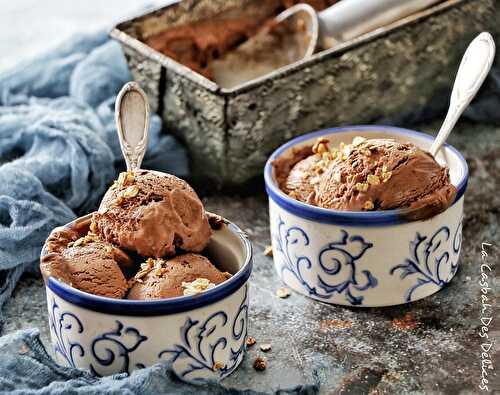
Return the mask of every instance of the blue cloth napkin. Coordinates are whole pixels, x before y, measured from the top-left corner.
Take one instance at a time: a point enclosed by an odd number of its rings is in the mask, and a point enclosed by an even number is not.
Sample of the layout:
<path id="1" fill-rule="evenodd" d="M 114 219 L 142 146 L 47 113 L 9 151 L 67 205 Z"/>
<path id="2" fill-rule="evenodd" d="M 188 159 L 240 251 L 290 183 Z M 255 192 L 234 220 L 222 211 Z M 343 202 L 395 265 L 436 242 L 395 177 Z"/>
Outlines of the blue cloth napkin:
<path id="1" fill-rule="evenodd" d="M 114 123 L 114 106 L 115 96 L 124 83 L 132 79 L 119 44 L 109 39 L 105 31 L 89 35 L 79 35 L 55 50 L 0 76 L 0 309 L 9 297 L 23 271 L 37 265 L 41 247 L 49 232 L 56 226 L 67 223 L 77 216 L 93 210 L 123 164 Z M 188 163 L 184 149 L 170 136 L 160 134 L 162 125 L 159 117 L 155 115 L 151 120 L 150 141 L 144 166 L 184 176 L 188 175 Z"/>
<path id="2" fill-rule="evenodd" d="M 234 389 L 226 388 L 215 382 L 206 382 L 201 385 L 193 386 L 178 379 L 169 367 L 168 363 L 158 364 L 146 369 L 138 370 L 129 375 L 121 374 L 100 378 L 96 377 L 85 371 L 59 366 L 49 357 L 39 339 L 38 330 L 26 330 L 13 333 L 0 338 L 0 394 L 20 395 L 71 394 L 77 395 L 124 394 L 173 394 L 182 395 L 195 393 L 199 395 L 258 395 L 263 393 L 250 390 L 241 391 Z M 275 391 L 277 395 L 312 395 L 318 392 L 318 385 L 298 386 L 292 389 Z"/>
<path id="3" fill-rule="evenodd" d="M 23 272 L 38 265 L 41 246 L 52 229 L 94 209 L 123 164 L 114 123 L 114 105 L 116 94 L 124 83 L 132 79 L 119 45 L 109 40 L 105 32 L 94 34 L 77 36 L 58 49 L 0 76 L 0 310 L 10 295 Z M 166 363 L 137 371 L 130 375 L 124 374 L 101 378 L 83 370 L 61 367 L 48 355 L 39 338 L 38 330 L 34 329 L 11 333 L 0 338 L 0 394 L 192 394 L 259 394 L 251 390 L 243 391 L 228 389 L 215 382 L 207 382 L 196 388 L 178 379 Z M 143 167 L 165 171 L 182 176 L 188 175 L 188 163 L 184 149 L 170 136 L 160 134 L 162 125 L 157 115 L 151 119 L 150 142 Z M 279 394 L 315 394 L 319 390 L 315 384 L 286 390 L 278 390 Z"/>

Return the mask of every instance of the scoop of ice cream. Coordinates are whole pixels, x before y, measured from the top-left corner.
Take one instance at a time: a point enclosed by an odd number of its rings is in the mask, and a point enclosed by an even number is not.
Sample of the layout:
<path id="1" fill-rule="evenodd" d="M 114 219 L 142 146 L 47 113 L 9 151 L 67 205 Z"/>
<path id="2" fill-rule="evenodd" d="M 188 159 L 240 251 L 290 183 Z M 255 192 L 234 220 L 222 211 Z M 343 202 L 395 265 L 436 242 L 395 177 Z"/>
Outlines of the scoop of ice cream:
<path id="1" fill-rule="evenodd" d="M 292 168 L 286 180 L 285 185 L 286 192 L 292 197 L 298 200 L 312 204 L 315 202 L 316 188 L 319 184 L 320 178 L 316 170 L 316 166 L 321 158 L 318 154 L 314 154 L 299 162 Z"/>
<path id="2" fill-rule="evenodd" d="M 211 230 L 202 203 L 192 188 L 184 181 L 171 175 L 142 170 L 134 172 L 122 173 L 117 181 L 106 193 L 97 212 L 93 214 L 91 230 L 105 240 L 117 245 L 126 250 L 134 251 L 143 256 L 155 257 L 159 258 L 176 254 L 177 250 L 199 252 L 203 250 L 208 243 L 211 234 Z"/>
<path id="3" fill-rule="evenodd" d="M 316 199 L 317 191 L 321 181 L 322 175 L 329 164 L 334 159 L 328 151 L 328 140 L 321 138 L 311 147 L 307 146 L 295 151 L 291 160 L 286 160 L 282 162 L 281 166 L 289 167 L 281 187 L 288 195 L 300 201 L 311 204 L 316 204 Z"/>
<path id="4" fill-rule="evenodd" d="M 400 208 L 410 208 L 409 217 L 416 219 L 429 217 L 446 209 L 452 202 L 457 189 L 451 184 L 448 169 L 439 165 L 430 154 L 409 143 L 401 143 L 391 139 L 365 139 L 357 136 L 349 146 L 343 144 L 337 149 L 328 146 L 328 140 L 318 141 L 312 148 L 310 156 L 297 162 L 291 169 L 283 184 L 282 189 L 295 199 L 321 207 L 338 210 L 353 211 L 385 210 Z"/>
<path id="5" fill-rule="evenodd" d="M 98 240 L 96 236 L 91 234 L 80 238 L 78 232 L 73 229 L 66 229 L 58 228 L 53 231 L 47 244 L 48 254 L 42 257 L 40 267 L 44 278 L 53 277 L 83 291 L 97 295 L 115 298 L 123 298 L 128 290 L 127 282 L 120 267 L 130 267 L 133 263 L 127 254 L 109 243 Z M 65 246 L 63 240 L 68 242 Z"/>
<path id="6" fill-rule="evenodd" d="M 339 158 L 325 173 L 319 186 L 316 199 L 319 206 L 326 208 L 355 211 L 366 210 L 383 210 L 400 208 L 421 209 L 425 210 L 427 215 L 433 215 L 447 208 L 456 194 L 456 188 L 451 184 L 447 168 L 440 166 L 430 154 L 409 143 L 402 143 L 387 139 L 373 139 L 369 140 L 359 139 L 359 143 L 348 148 L 346 158 Z"/>
<path id="7" fill-rule="evenodd" d="M 141 269 L 135 277 L 136 283 L 132 286 L 128 295 L 128 299 L 137 299 L 142 300 L 168 298 L 195 294 L 197 291 L 202 292 L 226 280 L 231 275 L 220 271 L 205 257 L 201 255 L 192 253 L 179 255 L 167 260 L 159 259 L 156 260 L 150 259 L 141 265 Z"/>

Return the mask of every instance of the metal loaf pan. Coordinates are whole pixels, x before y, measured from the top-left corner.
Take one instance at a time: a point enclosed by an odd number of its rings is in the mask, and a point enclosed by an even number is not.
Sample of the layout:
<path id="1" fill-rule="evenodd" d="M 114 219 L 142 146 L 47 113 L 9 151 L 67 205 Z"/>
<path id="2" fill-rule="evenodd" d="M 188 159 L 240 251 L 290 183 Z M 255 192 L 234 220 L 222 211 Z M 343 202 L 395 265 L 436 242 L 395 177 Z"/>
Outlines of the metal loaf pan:
<path id="1" fill-rule="evenodd" d="M 213 82 L 147 46 L 141 40 L 166 28 L 191 21 L 214 17 L 228 9 L 239 7 L 243 10 L 250 4 L 265 0 L 185 0 L 174 5 L 168 6 L 121 23 L 112 30 L 111 35 L 121 43 L 134 78 L 147 92 L 154 110 L 162 116 L 168 130 L 187 144 L 191 158 L 194 179 L 222 187 L 240 186 L 261 175 L 265 161 L 275 148 L 295 136 L 323 128 L 348 124 L 368 123 L 378 120 L 397 117 L 423 108 L 429 102 L 445 107 L 458 65 L 465 49 L 474 36 L 484 30 L 490 31 L 496 38 L 500 35 L 500 8 L 496 0 L 450 0 L 350 41 L 339 47 L 317 53 L 313 57 L 278 70 L 267 76 L 231 89 L 223 89 Z"/>

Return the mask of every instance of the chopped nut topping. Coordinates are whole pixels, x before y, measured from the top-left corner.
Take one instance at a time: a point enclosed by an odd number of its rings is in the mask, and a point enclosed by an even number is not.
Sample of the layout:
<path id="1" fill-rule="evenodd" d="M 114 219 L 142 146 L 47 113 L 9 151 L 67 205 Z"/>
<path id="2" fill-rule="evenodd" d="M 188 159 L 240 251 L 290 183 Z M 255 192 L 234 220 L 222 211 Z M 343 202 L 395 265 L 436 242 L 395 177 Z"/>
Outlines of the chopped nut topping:
<path id="1" fill-rule="evenodd" d="M 367 180 L 368 184 L 372 185 L 376 185 L 380 184 L 380 178 L 375 175 L 370 174 L 370 175 L 367 176 Z"/>
<path id="2" fill-rule="evenodd" d="M 160 259 L 156 260 L 152 259 L 153 258 L 148 258 L 145 262 L 140 265 L 141 270 L 137 272 L 134 278 L 136 279 L 140 279 L 144 277 L 145 276 L 156 267 L 157 268 L 162 268 L 164 261 Z"/>
<path id="3" fill-rule="evenodd" d="M 263 371 L 265 370 L 267 366 L 266 359 L 262 357 L 257 357 L 254 361 L 253 366 L 255 370 L 259 371 Z"/>
<path id="4" fill-rule="evenodd" d="M 342 175 L 340 171 L 338 171 L 334 173 L 333 178 L 335 182 L 340 183 L 342 178 Z"/>
<path id="5" fill-rule="evenodd" d="M 139 192 L 139 189 L 137 185 L 133 185 L 128 187 L 127 187 L 125 191 L 123 193 L 123 197 L 128 198 L 132 198 L 137 196 Z"/>
<path id="6" fill-rule="evenodd" d="M 384 173 L 388 172 L 388 169 L 386 165 L 383 165 L 382 168 L 382 172 Z"/>
<path id="7" fill-rule="evenodd" d="M 282 288 L 278 288 L 276 292 L 276 296 L 277 296 L 280 298 L 285 298 L 289 297 L 291 293 L 290 293 L 289 289 L 285 287 L 280 287 Z"/>
<path id="8" fill-rule="evenodd" d="M 312 152 L 315 154 L 321 154 L 326 152 L 329 151 L 329 147 L 328 146 L 329 140 L 325 138 L 319 138 L 313 146 L 312 148 Z"/>
<path id="9" fill-rule="evenodd" d="M 108 245 L 106 246 L 105 247 L 105 251 L 107 255 L 111 255 L 113 251 L 112 247 Z"/>
<path id="10" fill-rule="evenodd" d="M 356 188 L 359 192 L 360 191 L 364 192 L 368 190 L 369 184 L 367 183 L 357 183 L 355 186 L 355 190 Z"/>
<path id="11" fill-rule="evenodd" d="M 215 371 L 223 369 L 225 366 L 222 362 L 216 361 L 213 366 L 213 370 Z"/>
<path id="12" fill-rule="evenodd" d="M 364 148 L 365 149 L 361 149 L 360 151 L 363 155 L 367 156 L 371 156 L 371 152 L 370 149 Z"/>
<path id="13" fill-rule="evenodd" d="M 186 296 L 190 296 L 199 294 L 205 291 L 214 287 L 215 287 L 215 284 L 210 282 L 208 279 L 204 278 L 197 278 L 197 279 L 191 282 L 182 282 L 182 287 L 185 288 L 183 294 Z"/>
<path id="14" fill-rule="evenodd" d="M 117 205 L 121 205 L 123 203 L 124 199 L 122 195 L 118 195 L 116 198 L 115 203 Z"/>
<path id="15" fill-rule="evenodd" d="M 97 241 L 99 240 L 97 236 L 95 235 L 96 234 L 90 233 L 85 236 L 78 239 L 74 242 L 72 242 L 68 243 L 67 247 L 77 247 L 85 245 L 95 241 Z"/>
<path id="16" fill-rule="evenodd" d="M 361 144 L 366 141 L 366 138 L 364 138 L 360 136 L 355 136 L 352 142 L 353 147 L 354 146 L 357 146 Z"/>
<path id="17" fill-rule="evenodd" d="M 264 255 L 269 256 L 273 256 L 273 250 L 271 245 L 270 245 L 266 246 L 266 247 L 264 251 Z"/>
<path id="18" fill-rule="evenodd" d="M 256 344 L 256 339 L 250 336 L 248 336 L 246 340 L 246 343 L 247 347 L 251 347 Z"/>
<path id="19" fill-rule="evenodd" d="M 93 220 L 90 225 L 90 231 L 94 233 L 97 233 L 98 229 L 97 225 Z"/>
<path id="20" fill-rule="evenodd" d="M 126 171 L 128 172 L 124 172 L 120 173 L 117 184 L 118 183 L 121 186 L 125 186 L 130 185 L 134 183 L 135 179 L 134 173 L 131 171 Z"/>
<path id="21" fill-rule="evenodd" d="M 392 172 L 390 171 L 388 172 L 383 172 L 382 175 L 382 179 L 384 183 L 388 181 L 391 177 L 392 176 Z"/>
<path id="22" fill-rule="evenodd" d="M 271 344 L 267 343 L 263 344 L 260 345 L 260 350 L 264 352 L 268 352 L 271 351 Z"/>
<path id="23" fill-rule="evenodd" d="M 365 210 L 373 210 L 374 208 L 374 203 L 371 201 L 369 200 L 365 202 L 364 207 Z"/>

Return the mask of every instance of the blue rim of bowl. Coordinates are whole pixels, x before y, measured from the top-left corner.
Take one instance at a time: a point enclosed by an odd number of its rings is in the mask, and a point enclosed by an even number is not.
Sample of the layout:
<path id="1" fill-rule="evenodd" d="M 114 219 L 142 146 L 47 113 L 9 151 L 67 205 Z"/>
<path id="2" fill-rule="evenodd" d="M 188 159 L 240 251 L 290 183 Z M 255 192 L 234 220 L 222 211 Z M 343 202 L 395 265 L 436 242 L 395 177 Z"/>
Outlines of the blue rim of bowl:
<path id="1" fill-rule="evenodd" d="M 236 274 L 222 283 L 198 295 L 146 301 L 138 300 L 116 299 L 94 295 L 74 288 L 52 277 L 49 277 L 46 286 L 58 296 L 70 303 L 86 309 L 108 314 L 130 316 L 148 316 L 167 315 L 189 311 L 212 304 L 233 294 L 247 282 L 251 274 L 253 263 L 252 246 L 246 234 L 237 226 L 227 220 L 226 226 L 237 235 L 242 243 L 245 254 L 245 261 Z M 46 255 L 46 246 L 44 245 L 41 256 Z M 64 226 L 70 227 L 78 219 Z"/>
<path id="2" fill-rule="evenodd" d="M 340 225 L 363 226 L 373 226 L 392 225 L 413 222 L 405 216 L 410 211 L 402 209 L 368 212 L 342 211 L 322 208 L 298 201 L 285 194 L 276 184 L 272 175 L 272 162 L 292 147 L 305 141 L 329 134 L 347 132 L 359 131 L 362 136 L 367 134 L 385 132 L 389 134 L 400 136 L 412 136 L 432 141 L 435 137 L 421 132 L 402 128 L 380 125 L 354 125 L 342 127 L 326 129 L 310 133 L 294 138 L 274 151 L 267 161 L 264 170 L 264 177 L 267 194 L 273 201 L 284 209 L 300 217 L 317 222 Z M 462 177 L 456 186 L 457 190 L 456 196 L 452 206 L 462 197 L 466 190 L 468 179 L 468 165 L 460 152 L 448 143 L 442 147 L 449 150 L 459 159 L 462 169 Z"/>

